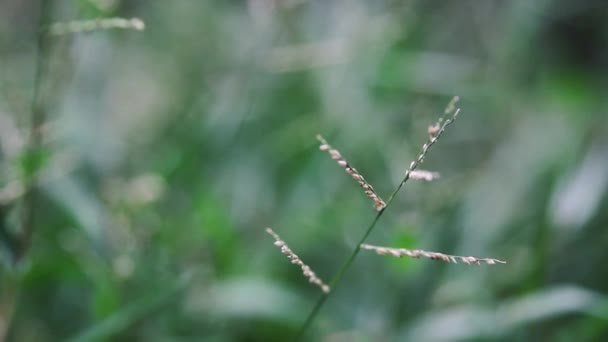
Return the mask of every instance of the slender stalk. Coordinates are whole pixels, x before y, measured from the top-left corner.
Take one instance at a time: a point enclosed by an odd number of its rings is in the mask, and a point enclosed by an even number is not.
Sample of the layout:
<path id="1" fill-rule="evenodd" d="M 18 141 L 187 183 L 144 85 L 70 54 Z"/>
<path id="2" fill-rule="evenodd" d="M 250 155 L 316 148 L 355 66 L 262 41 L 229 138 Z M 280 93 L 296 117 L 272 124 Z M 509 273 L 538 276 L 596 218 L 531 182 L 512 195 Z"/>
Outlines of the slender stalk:
<path id="1" fill-rule="evenodd" d="M 46 109 L 44 95 L 43 83 L 48 71 L 48 66 L 49 40 L 44 28 L 47 24 L 50 14 L 51 4 L 51 0 L 40 0 L 38 25 L 37 26 L 36 61 L 33 85 L 33 90 L 31 102 L 31 117 L 28 152 L 32 158 L 35 158 L 42 141 L 42 126 L 46 120 Z M 25 257 L 30 246 L 35 216 L 35 209 L 38 196 L 34 188 L 36 175 L 28 171 L 27 179 L 25 181 L 26 192 L 23 199 L 22 220 L 22 229 L 18 241 L 15 259 L 16 264 Z"/>
<path id="2" fill-rule="evenodd" d="M 348 258 L 341 267 L 337 273 L 332 279 L 329 286 L 333 291 L 338 283 L 339 283 L 347 269 L 349 268 L 361 249 L 360 245 L 365 241 L 374 228 L 379 219 L 382 215 L 386 208 L 386 207 L 378 212 L 374 219 Z M 296 340 L 300 340 L 311 324 L 331 292 L 327 293 L 323 293 L 301 327 L 296 337 Z M 390 199 L 386 204 L 390 204 Z"/>
<path id="3" fill-rule="evenodd" d="M 51 4 L 51 0 L 40 0 L 37 26 L 36 30 L 35 65 L 32 96 L 31 101 L 31 119 L 28 149 L 28 153 L 36 153 L 42 140 L 40 128 L 46 119 L 46 111 L 42 94 L 42 83 L 48 68 L 48 41 L 43 29 L 49 16 Z M 34 223 L 37 196 L 33 188 L 35 181 L 28 172 L 25 182 L 25 193 L 22 200 L 22 206 L 19 213 L 21 218 L 21 231 L 15 236 L 13 262 L 16 266 L 26 255 L 31 242 L 31 236 Z M 4 340 L 10 333 L 14 313 L 19 304 L 20 290 L 18 273 L 12 273 L 8 270 L 7 274 L 0 274 L 3 281 L 2 287 L 3 293 L 0 293 L 0 318 L 4 323 L 0 330 L 0 342 Z"/>
<path id="4" fill-rule="evenodd" d="M 436 143 L 445 130 L 456 118 L 460 112 L 460 108 L 453 110 L 458 97 L 454 97 L 446 109 L 443 115 L 439 120 L 432 134 L 429 128 L 429 139 L 423 146 L 417 158 L 411 162 L 403 178 L 386 202 L 386 206 L 379 211 L 349 256 L 332 279 L 330 283 L 331 292 L 322 294 L 300 328 L 295 338 L 296 342 L 302 339 L 331 293 L 335 290 L 337 285 L 341 280 L 346 271 L 348 270 L 361 249 L 362 245 L 374 229 L 380 218 L 392 202 L 402 187 L 410 178 L 411 172 L 415 170 L 423 161 L 430 147 Z M 454 112 L 452 116 L 444 121 L 444 117 Z"/>

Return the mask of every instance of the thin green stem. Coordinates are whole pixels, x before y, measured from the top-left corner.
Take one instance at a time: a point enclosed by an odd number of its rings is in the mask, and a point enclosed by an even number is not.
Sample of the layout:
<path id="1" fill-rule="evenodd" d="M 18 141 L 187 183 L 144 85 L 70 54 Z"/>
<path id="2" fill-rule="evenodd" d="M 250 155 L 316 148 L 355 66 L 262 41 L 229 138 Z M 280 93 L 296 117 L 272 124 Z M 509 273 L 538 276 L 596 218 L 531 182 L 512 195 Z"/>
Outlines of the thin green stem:
<path id="1" fill-rule="evenodd" d="M 385 209 L 385 208 L 379 211 L 370 225 L 355 247 L 350 255 L 330 282 L 330 287 L 333 291 L 342 278 L 347 269 L 349 268 L 361 249 L 361 244 L 365 242 L 365 241 L 372 231 Z M 331 292 L 327 293 L 323 293 L 301 327 L 297 335 L 296 340 L 300 340 L 311 324 Z"/>
<path id="2" fill-rule="evenodd" d="M 43 30 L 49 16 L 51 0 L 40 0 L 36 38 L 35 57 L 35 65 L 32 96 L 31 101 L 31 118 L 29 140 L 28 145 L 29 153 L 36 152 L 42 140 L 40 133 L 40 127 L 46 119 L 46 113 L 42 96 L 42 83 L 48 67 L 47 61 L 48 45 L 46 35 Z M 26 255 L 31 243 L 31 236 L 34 224 L 37 195 L 32 189 L 36 181 L 28 174 L 25 179 L 25 185 L 26 191 L 22 200 L 22 206 L 19 213 L 21 217 L 21 230 L 15 237 L 14 241 L 13 264 L 17 265 Z M 0 328 L 0 341 L 4 340 L 10 333 L 13 323 L 12 319 L 20 300 L 20 276 L 19 272 L 12 273 L 9 269 L 6 274 L 0 274 L 0 278 L 4 281 L 3 286 L 4 293 L 0 293 L 0 317 L 4 322 L 4 327 Z"/>
<path id="3" fill-rule="evenodd" d="M 362 236 L 357 244 L 349 256 L 332 279 L 330 283 L 331 292 L 322 294 L 300 328 L 295 338 L 296 342 L 302 339 L 331 293 L 333 292 L 345 273 L 349 268 L 360 251 L 362 245 L 374 229 L 377 223 L 384 212 L 392 202 L 405 183 L 410 179 L 410 175 L 423 161 L 430 147 L 436 143 L 445 130 L 456 118 L 460 110 L 459 108 L 453 111 L 453 107 L 458 99 L 456 96 L 450 103 L 444 114 L 444 115 L 453 114 L 450 118 L 444 121 L 442 116 L 438 123 L 439 127 L 438 131 L 433 135 L 431 135 L 428 141 L 423 146 L 420 153 L 416 159 L 412 161 L 403 178 L 388 199 L 384 208 L 379 211 L 370 225 Z"/>
<path id="4" fill-rule="evenodd" d="M 34 155 L 38 152 L 42 139 L 41 129 L 46 119 L 46 111 L 43 91 L 43 84 L 48 68 L 48 51 L 49 53 L 48 38 L 44 29 L 48 21 L 50 14 L 51 0 L 40 0 L 39 17 L 37 30 L 36 57 L 31 105 L 31 118 L 29 142 L 29 148 L 30 158 L 36 158 Z M 28 173 L 26 181 L 26 192 L 23 199 L 22 220 L 22 228 L 18 240 L 15 258 L 15 264 L 24 258 L 28 251 L 31 243 L 31 236 L 33 231 L 37 198 L 37 194 L 34 188 L 36 175 L 34 171 L 33 175 Z"/>

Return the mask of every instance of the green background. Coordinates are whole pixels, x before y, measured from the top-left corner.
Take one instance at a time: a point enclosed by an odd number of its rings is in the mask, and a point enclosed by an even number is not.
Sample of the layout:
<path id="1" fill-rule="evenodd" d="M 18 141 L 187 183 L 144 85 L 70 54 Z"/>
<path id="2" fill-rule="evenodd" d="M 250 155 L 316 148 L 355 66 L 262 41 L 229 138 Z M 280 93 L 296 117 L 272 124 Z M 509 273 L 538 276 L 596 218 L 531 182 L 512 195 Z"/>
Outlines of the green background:
<path id="1" fill-rule="evenodd" d="M 375 216 L 370 199 L 326 153 L 319 151 L 315 135 L 321 132 L 386 200 L 427 138 L 427 127 L 437 119 L 453 95 L 460 96 L 461 115 L 426 157 L 422 168 L 442 173 L 437 182 L 408 182 L 380 220 L 367 243 L 507 260 L 507 265 L 456 265 L 421 259 L 396 259 L 362 251 L 323 307 L 305 339 L 324 341 L 590 341 L 608 339 L 608 229 L 608 103 L 608 6 L 605 1 L 527 0 L 406 1 L 376 0 L 324 1 L 320 0 L 178 1 L 92 0 L 48 1 L 45 27 L 54 22 L 110 17 L 141 18 L 147 26 L 143 32 L 116 29 L 44 38 L 42 55 L 37 47 L 41 1 L 4 0 L 0 10 L 0 341 L 106 340 L 111 341 L 289 341 L 321 295 L 281 253 L 263 229 L 271 226 L 322 279 L 330 281 Z M 32 130 L 32 95 L 39 88 L 42 126 Z M 31 229 L 30 248 L 21 243 Z M 35 79 L 37 65 L 43 69 L 42 79 Z"/>

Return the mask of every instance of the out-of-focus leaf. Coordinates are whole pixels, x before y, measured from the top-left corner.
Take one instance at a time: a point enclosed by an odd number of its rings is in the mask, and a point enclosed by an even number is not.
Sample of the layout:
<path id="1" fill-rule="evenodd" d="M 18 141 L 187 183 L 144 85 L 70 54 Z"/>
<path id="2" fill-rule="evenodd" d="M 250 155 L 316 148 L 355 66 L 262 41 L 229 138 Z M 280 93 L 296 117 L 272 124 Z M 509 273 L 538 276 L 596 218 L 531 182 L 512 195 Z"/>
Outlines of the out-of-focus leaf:
<path id="1" fill-rule="evenodd" d="M 519 327 L 532 324 L 559 316 L 573 313 L 594 316 L 598 315 L 602 319 L 608 322 L 608 318 L 605 314 L 608 304 L 608 299 L 605 295 L 575 286 L 564 285 L 542 290 L 516 299 L 506 301 L 494 309 L 481 306 L 465 305 L 444 309 L 439 309 L 429 312 L 413 322 L 402 335 L 400 339 L 407 340 L 457 341 L 481 338 L 493 338 L 504 337 Z"/>
<path id="2" fill-rule="evenodd" d="M 133 324 L 149 315 L 153 315 L 156 311 L 178 299 L 180 295 L 187 288 L 190 277 L 185 277 L 172 284 L 167 284 L 167 287 L 155 291 L 144 295 L 133 302 L 121 308 L 116 312 L 103 320 L 94 324 L 89 328 L 76 336 L 67 341 L 73 342 L 98 341 L 107 340 L 129 328 Z"/>
<path id="3" fill-rule="evenodd" d="M 239 278 L 217 283 L 209 289 L 205 289 L 201 292 L 191 292 L 186 306 L 190 312 L 200 314 L 205 313 L 222 317 L 226 319 L 251 319 L 262 318 L 294 324 L 298 323 L 304 316 L 300 308 L 307 306 L 303 300 L 286 289 L 275 283 L 258 278 Z"/>
<path id="4" fill-rule="evenodd" d="M 67 213 L 75 218 L 75 220 L 93 242 L 99 245 L 103 244 L 103 232 L 106 224 L 103 207 L 99 200 L 91 191 L 86 189 L 87 186 L 73 178 L 63 178 L 45 185 L 45 189 L 52 198 L 58 203 L 65 208 Z"/>

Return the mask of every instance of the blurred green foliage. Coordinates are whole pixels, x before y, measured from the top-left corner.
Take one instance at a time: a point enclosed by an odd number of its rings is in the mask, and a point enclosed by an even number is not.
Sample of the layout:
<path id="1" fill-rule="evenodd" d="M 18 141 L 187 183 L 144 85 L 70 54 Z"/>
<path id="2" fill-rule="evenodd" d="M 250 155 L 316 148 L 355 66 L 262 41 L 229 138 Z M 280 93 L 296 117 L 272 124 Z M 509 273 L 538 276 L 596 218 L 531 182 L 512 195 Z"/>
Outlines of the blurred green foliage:
<path id="1" fill-rule="evenodd" d="M 363 251 L 322 309 L 308 338 L 321 341 L 598 340 L 608 339 L 608 279 L 602 259 L 608 256 L 608 139 L 608 49 L 607 6 L 602 0 L 333 1 L 303 0 L 197 1 L 86 0 L 48 1 L 50 22 L 112 17 L 141 18 L 147 26 L 143 32 L 115 29 L 49 38 L 44 79 L 34 82 L 41 1 L 8 0 L 0 4 L 0 338 L 9 341 L 101 340 L 190 341 L 282 341 L 292 337 L 320 295 L 276 248 L 263 228 L 270 225 L 323 280 L 331 279 L 375 215 L 371 205 L 357 186 L 326 154 L 318 151 L 314 134 L 323 133 L 384 197 L 390 194 L 424 141 L 428 130 L 452 95 L 461 96 L 462 115 L 429 154 L 422 167 L 442 173 L 438 182 L 409 182 L 381 220 L 368 243 L 505 259 L 506 265 L 473 267 L 420 260 L 391 259 Z M 45 119 L 41 127 L 32 128 L 31 100 L 35 88 L 41 90 Z M 40 146 L 31 146 L 29 136 L 40 129 Z M 31 229 L 31 246 L 20 242 Z"/>

